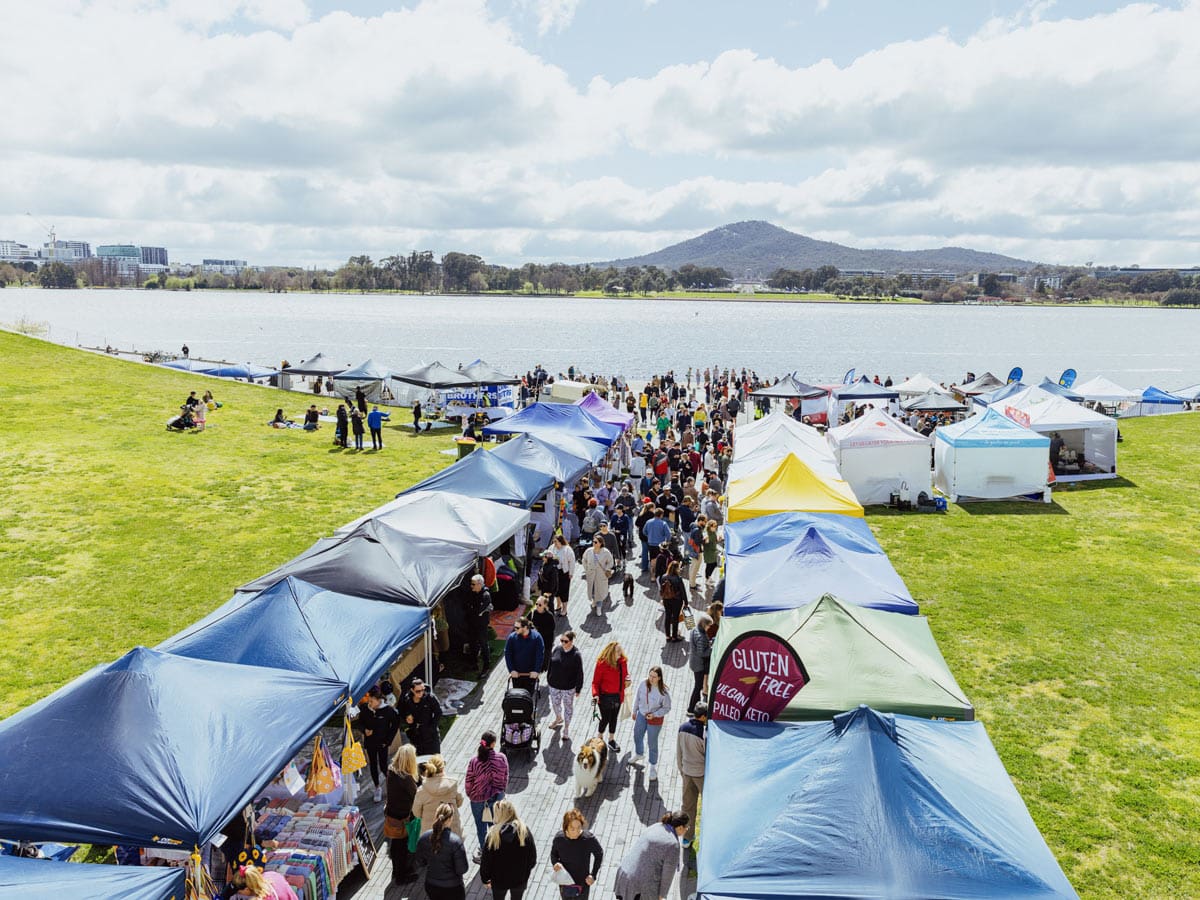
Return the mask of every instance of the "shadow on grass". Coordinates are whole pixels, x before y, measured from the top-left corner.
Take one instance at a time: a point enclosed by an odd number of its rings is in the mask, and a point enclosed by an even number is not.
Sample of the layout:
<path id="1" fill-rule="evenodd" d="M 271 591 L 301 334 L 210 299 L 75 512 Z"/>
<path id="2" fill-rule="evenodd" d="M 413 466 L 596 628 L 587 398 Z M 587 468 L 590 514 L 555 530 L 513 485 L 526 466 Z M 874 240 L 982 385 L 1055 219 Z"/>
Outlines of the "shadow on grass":
<path id="1" fill-rule="evenodd" d="M 1137 484 L 1122 476 L 1111 479 L 1077 482 L 1055 485 L 1054 492 L 1074 493 L 1088 491 L 1130 488 L 1138 488 Z"/>
<path id="2" fill-rule="evenodd" d="M 971 515 L 1037 516 L 1050 515 L 1069 515 L 1068 511 L 1055 502 L 1047 503 L 1036 501 L 1017 500 L 1013 501 L 997 501 L 961 502 L 955 506 Z"/>

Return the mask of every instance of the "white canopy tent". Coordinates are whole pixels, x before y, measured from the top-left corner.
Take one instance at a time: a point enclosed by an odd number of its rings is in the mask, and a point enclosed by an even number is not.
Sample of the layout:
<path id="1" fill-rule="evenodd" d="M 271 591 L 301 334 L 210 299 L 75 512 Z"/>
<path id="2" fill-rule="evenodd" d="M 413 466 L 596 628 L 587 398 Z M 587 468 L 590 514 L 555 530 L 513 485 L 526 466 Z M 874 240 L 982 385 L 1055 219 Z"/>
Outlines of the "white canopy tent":
<path id="1" fill-rule="evenodd" d="M 826 435 L 842 477 L 852 488 L 862 505 L 887 504 L 893 491 L 908 491 L 913 499 L 922 491 L 929 492 L 931 483 L 931 443 L 929 439 L 880 410 L 872 408 L 862 416 L 845 425 L 830 430 Z"/>
<path id="2" fill-rule="evenodd" d="M 950 394 L 949 390 L 923 373 L 918 373 L 892 388 L 899 393 L 903 399 L 907 399 L 922 395 L 929 391 L 934 391 L 945 394 Z"/>
<path id="3" fill-rule="evenodd" d="M 1102 376 L 1097 376 L 1087 381 L 1073 385 L 1070 389 L 1088 401 L 1098 402 L 1109 405 L 1125 402 L 1132 402 L 1141 398 L 1141 391 L 1127 389 Z"/>
<path id="4" fill-rule="evenodd" d="M 1176 396 L 1193 403 L 1200 401 L 1200 384 L 1196 384 L 1185 388 L 1171 392 Z"/>
<path id="5" fill-rule="evenodd" d="M 727 477 L 732 481 L 746 476 L 766 465 L 778 462 L 790 453 L 801 459 L 818 473 L 837 479 L 841 478 L 834 455 L 825 439 L 816 429 L 797 421 L 783 412 L 775 412 L 760 420 L 735 430 L 733 459 Z"/>
<path id="6" fill-rule="evenodd" d="M 993 408 L 1031 429 L 1052 439 L 1057 434 L 1063 443 L 1055 471 L 1057 481 L 1066 482 L 1116 478 L 1117 457 L 1117 422 L 1112 418 L 1034 386 L 997 402 Z"/>
<path id="7" fill-rule="evenodd" d="M 1049 439 L 1009 419 L 992 407 L 982 413 L 957 423 L 939 428 L 935 433 L 934 458 L 934 486 L 953 502 L 968 499 L 992 500 L 1017 498 L 1039 493 L 1045 502 L 1050 502 L 1050 490 L 1047 484 L 1049 469 Z"/>
<path id="8" fill-rule="evenodd" d="M 520 532 L 530 521 L 530 511 L 491 501 L 477 499 L 446 491 L 420 491 L 401 496 L 336 530 L 335 535 L 347 535 L 366 520 L 378 520 L 394 531 L 440 540 L 474 550 L 478 555 L 486 555 L 498 548 L 507 540 Z M 524 551 L 523 543 L 518 540 L 516 549 L 520 556 Z"/>

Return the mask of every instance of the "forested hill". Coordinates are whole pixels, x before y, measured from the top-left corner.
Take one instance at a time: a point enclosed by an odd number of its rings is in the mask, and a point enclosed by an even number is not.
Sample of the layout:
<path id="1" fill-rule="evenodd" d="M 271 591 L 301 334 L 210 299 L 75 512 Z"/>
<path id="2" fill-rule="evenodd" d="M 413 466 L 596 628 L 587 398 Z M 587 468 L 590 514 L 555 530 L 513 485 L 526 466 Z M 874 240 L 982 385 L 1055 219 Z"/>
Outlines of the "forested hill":
<path id="1" fill-rule="evenodd" d="M 911 251 L 880 249 L 858 249 L 797 234 L 763 221 L 746 221 L 722 226 L 696 237 L 645 255 L 596 264 L 618 267 L 654 265 L 664 269 L 677 269 L 686 264 L 724 268 L 737 278 L 748 272 L 764 277 L 781 268 L 799 270 L 831 265 L 841 270 L 875 270 L 889 272 L 931 270 L 962 273 L 985 271 L 1022 271 L 1037 264 L 999 254 L 956 247 Z"/>

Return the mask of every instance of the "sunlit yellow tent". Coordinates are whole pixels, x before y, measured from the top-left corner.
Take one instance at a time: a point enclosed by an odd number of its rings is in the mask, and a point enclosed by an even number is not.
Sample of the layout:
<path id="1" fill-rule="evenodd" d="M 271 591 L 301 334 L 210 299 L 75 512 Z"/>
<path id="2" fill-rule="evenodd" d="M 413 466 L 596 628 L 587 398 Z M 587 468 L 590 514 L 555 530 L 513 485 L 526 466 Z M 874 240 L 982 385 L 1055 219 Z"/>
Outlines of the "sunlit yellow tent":
<path id="1" fill-rule="evenodd" d="M 795 454 L 788 454 L 780 460 L 738 480 L 731 481 L 728 490 L 729 505 L 728 520 L 734 522 L 777 513 L 797 511 L 817 513 L 832 513 L 857 517 L 864 517 L 863 509 L 847 482 L 817 473 Z"/>

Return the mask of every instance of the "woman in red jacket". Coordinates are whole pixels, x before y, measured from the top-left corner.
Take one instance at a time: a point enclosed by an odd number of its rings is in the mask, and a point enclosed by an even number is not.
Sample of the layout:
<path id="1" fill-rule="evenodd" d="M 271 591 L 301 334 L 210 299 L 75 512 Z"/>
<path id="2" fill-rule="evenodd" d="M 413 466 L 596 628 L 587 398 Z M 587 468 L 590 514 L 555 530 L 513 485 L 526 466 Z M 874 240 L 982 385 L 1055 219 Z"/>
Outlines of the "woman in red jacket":
<path id="1" fill-rule="evenodd" d="M 609 748 L 615 753 L 620 753 L 620 747 L 615 740 L 615 732 L 619 713 L 626 688 L 630 683 L 627 657 L 618 642 L 612 641 L 606 645 L 600 654 L 595 665 L 592 683 L 593 703 L 598 705 L 599 715 L 598 731 L 602 738 L 607 728 Z"/>

